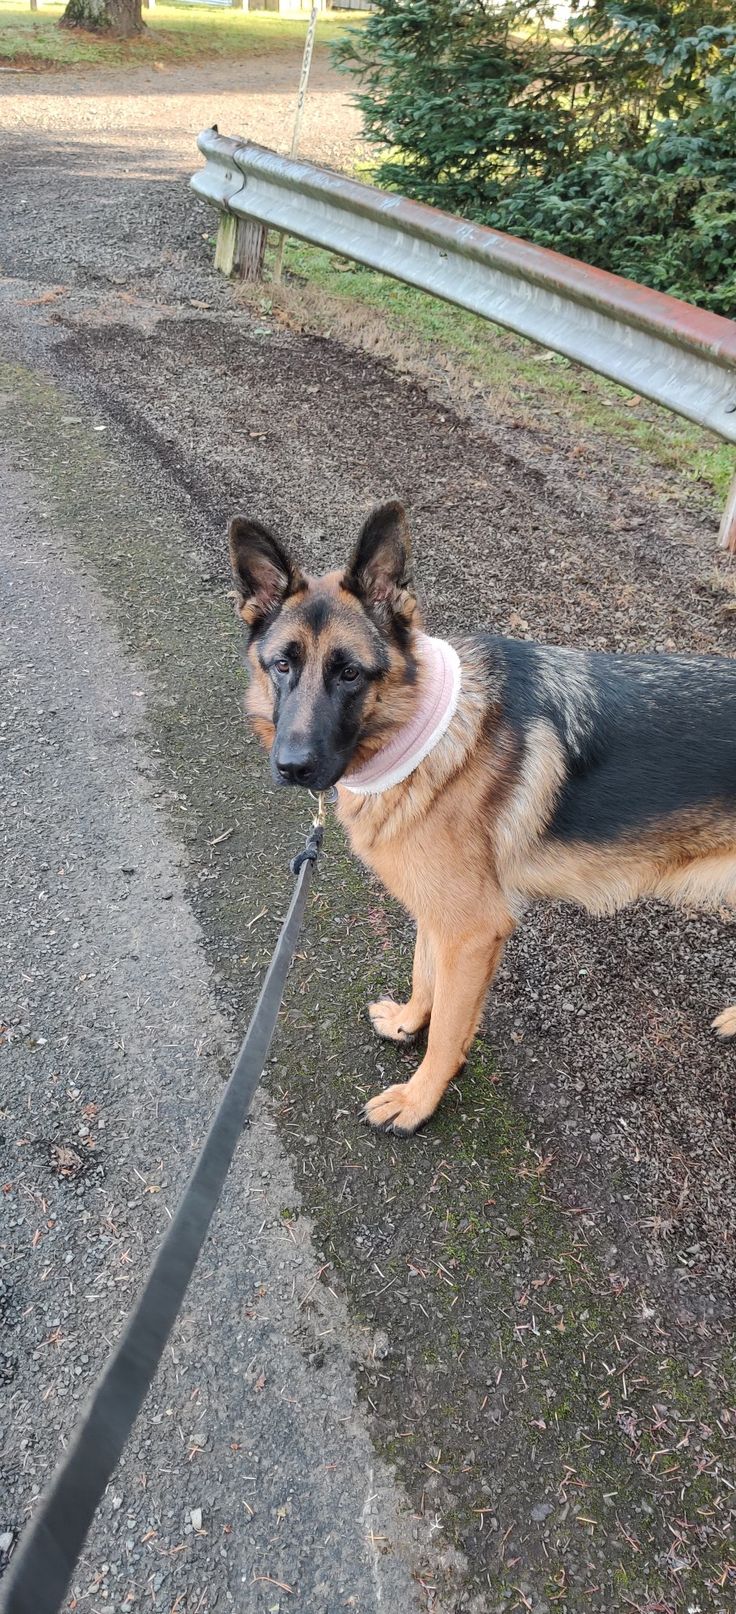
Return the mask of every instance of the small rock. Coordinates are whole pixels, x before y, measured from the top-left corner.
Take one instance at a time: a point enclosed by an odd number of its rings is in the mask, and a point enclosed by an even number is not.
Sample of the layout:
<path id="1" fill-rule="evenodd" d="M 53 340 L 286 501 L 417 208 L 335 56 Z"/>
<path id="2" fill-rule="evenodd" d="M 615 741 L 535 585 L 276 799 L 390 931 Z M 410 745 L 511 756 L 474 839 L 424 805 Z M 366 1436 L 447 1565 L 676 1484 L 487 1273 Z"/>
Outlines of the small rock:
<path id="1" fill-rule="evenodd" d="M 202 1523 L 203 1515 L 201 1507 L 190 1510 L 190 1518 L 193 1529 L 198 1531 L 202 1529 Z"/>
<path id="2" fill-rule="evenodd" d="M 372 1349 L 372 1355 L 375 1360 L 385 1360 L 390 1353 L 390 1343 L 387 1333 L 383 1330 L 378 1330 L 374 1337 Z"/>
<path id="3" fill-rule="evenodd" d="M 543 1522 L 553 1510 L 553 1504 L 549 1503 L 541 1503 L 534 1506 L 531 1511 L 531 1519 L 535 1522 Z"/>

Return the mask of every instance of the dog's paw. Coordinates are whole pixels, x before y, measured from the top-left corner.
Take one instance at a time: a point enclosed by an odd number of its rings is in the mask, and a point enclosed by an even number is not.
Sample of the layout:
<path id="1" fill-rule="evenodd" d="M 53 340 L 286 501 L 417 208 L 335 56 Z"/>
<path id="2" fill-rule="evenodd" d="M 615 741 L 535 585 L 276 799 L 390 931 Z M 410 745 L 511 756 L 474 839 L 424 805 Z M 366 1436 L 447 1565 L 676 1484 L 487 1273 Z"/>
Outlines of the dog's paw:
<path id="1" fill-rule="evenodd" d="M 368 1005 L 368 1013 L 374 1030 L 379 1037 L 401 1043 L 413 1040 L 417 1030 L 406 1026 L 403 1022 L 406 1015 L 407 1005 L 398 1004 L 390 999 L 384 999 Z"/>
<path id="2" fill-rule="evenodd" d="M 401 1136 L 408 1136 L 415 1132 L 428 1118 L 432 1111 L 423 1104 L 418 1089 L 410 1082 L 392 1086 L 368 1100 L 363 1109 L 363 1119 L 375 1128 L 393 1132 Z"/>
<path id="3" fill-rule="evenodd" d="M 729 1007 L 720 1013 L 712 1023 L 712 1028 L 717 1031 L 721 1038 L 736 1036 L 736 1007 Z"/>

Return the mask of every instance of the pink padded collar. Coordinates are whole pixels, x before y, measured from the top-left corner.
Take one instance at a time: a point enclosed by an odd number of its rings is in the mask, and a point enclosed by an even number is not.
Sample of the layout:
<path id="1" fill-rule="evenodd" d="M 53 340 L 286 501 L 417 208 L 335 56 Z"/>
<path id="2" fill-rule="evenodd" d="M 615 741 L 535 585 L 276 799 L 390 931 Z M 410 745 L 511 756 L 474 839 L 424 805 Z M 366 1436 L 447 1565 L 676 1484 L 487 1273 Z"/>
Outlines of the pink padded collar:
<path id="1" fill-rule="evenodd" d="M 389 742 L 363 765 L 341 779 L 340 784 L 352 792 L 360 794 L 378 794 L 405 780 L 428 755 L 445 733 L 457 708 L 461 682 L 461 666 L 459 657 L 454 647 L 445 641 L 418 633 L 416 644 L 423 677 L 422 697 L 416 713 L 393 737 Z"/>

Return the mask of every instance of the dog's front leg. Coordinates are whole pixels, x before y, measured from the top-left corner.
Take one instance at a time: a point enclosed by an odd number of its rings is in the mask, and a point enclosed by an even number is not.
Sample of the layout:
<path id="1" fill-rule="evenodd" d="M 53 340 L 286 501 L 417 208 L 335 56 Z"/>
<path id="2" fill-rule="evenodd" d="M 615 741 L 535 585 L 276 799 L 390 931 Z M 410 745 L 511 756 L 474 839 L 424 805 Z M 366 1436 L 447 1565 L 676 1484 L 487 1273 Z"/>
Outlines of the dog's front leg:
<path id="1" fill-rule="evenodd" d="M 736 1007 L 730 1007 L 721 1012 L 712 1023 L 712 1027 L 717 1031 L 720 1036 L 724 1038 L 736 1036 Z"/>
<path id="2" fill-rule="evenodd" d="M 405 1005 L 386 998 L 368 1005 L 368 1011 L 374 1029 L 380 1037 L 399 1042 L 409 1041 L 429 1023 L 432 1010 L 435 980 L 435 964 L 431 938 L 428 931 L 420 924 L 418 928 L 414 955 L 411 998 Z"/>
<path id="3" fill-rule="evenodd" d="M 470 933 L 431 937 L 435 966 L 435 982 L 427 1050 L 425 1057 L 410 1081 L 393 1086 L 369 1100 L 364 1109 L 365 1117 L 373 1126 L 390 1129 L 401 1135 L 411 1134 L 434 1112 L 446 1088 L 464 1062 L 479 1021 L 488 988 L 498 966 L 509 930 L 501 934 L 484 928 Z"/>

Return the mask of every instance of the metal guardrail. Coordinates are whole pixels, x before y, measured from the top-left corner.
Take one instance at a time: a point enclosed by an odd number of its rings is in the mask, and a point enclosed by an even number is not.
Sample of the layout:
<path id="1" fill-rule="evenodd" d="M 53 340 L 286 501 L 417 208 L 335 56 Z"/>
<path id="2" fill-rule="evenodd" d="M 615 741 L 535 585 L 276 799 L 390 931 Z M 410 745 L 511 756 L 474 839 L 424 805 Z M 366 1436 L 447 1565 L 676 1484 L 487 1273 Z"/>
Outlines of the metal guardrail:
<path id="1" fill-rule="evenodd" d="M 216 127 L 201 134 L 197 144 L 207 163 L 190 181 L 195 192 L 230 220 L 255 221 L 331 250 L 483 316 L 568 357 L 736 443 L 736 322 L 517 238 L 454 217 L 420 203 L 379 190 L 312 164 L 284 157 L 251 142 L 219 135 Z M 721 541 L 736 552 L 736 481 L 721 531 Z"/>

